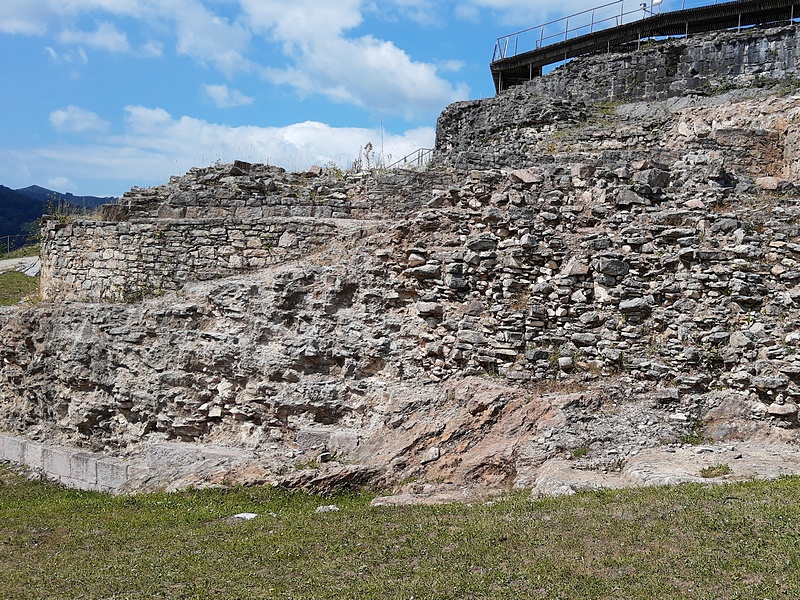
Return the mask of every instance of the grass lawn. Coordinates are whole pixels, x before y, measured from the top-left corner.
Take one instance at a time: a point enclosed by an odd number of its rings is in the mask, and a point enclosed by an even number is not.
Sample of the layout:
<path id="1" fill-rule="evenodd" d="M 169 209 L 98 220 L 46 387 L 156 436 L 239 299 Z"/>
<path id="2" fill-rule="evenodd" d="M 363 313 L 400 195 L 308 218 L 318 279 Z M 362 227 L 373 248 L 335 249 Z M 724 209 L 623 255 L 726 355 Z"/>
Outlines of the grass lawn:
<path id="1" fill-rule="evenodd" d="M 16 258 L 33 257 L 39 256 L 41 249 L 41 245 L 38 244 L 34 245 L 29 245 L 15 250 L 9 253 L 0 250 L 0 260 Z"/>
<path id="2" fill-rule="evenodd" d="M 273 489 L 234 489 L 121 497 L 67 490 L 52 484 L 28 482 L 0 465 L 0 599 L 281 598 L 437 599 L 442 598 L 656 598 L 729 599 L 800 598 L 800 501 L 800 479 L 706 487 L 699 485 L 579 494 L 572 497 L 531 502 L 520 492 L 497 502 L 466 506 L 371 508 L 369 494 L 319 497 Z M 252 521 L 233 522 L 226 518 L 244 511 L 261 515 Z M 317 506 L 337 504 L 339 512 L 315 513 Z"/>
<path id="3" fill-rule="evenodd" d="M 30 277 L 18 272 L 7 272 L 5 273 L 0 273 L 0 306 L 10 306 L 17 303 L 27 296 L 38 293 L 39 280 L 38 277 Z"/>

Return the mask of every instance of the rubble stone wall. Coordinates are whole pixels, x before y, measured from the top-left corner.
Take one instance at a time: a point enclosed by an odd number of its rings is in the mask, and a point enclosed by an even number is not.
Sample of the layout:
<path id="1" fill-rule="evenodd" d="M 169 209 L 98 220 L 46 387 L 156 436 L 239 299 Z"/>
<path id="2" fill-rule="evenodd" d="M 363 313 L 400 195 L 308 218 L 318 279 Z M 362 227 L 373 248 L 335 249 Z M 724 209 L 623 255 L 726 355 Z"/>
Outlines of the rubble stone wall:
<path id="1" fill-rule="evenodd" d="M 55 219 L 45 223 L 43 230 L 41 293 L 44 300 L 126 302 L 180 288 L 187 282 L 213 279 L 253 270 L 307 255 L 321 247 L 346 224 L 351 236 L 372 221 L 385 221 L 405 216 L 422 207 L 432 188 L 449 186 L 453 178 L 443 173 L 404 171 L 347 176 L 340 172 L 319 169 L 306 173 L 288 173 L 279 168 L 237 161 L 233 164 L 193 169 L 183 177 L 173 177 L 169 183 L 152 188 L 135 188 L 125 194 L 120 203 L 101 207 L 99 220 L 62 221 Z"/>
<path id="2" fill-rule="evenodd" d="M 445 112 L 440 162 L 427 172 L 351 179 L 338 173 L 288 174 L 274 168 L 239 164 L 197 169 L 158 188 L 133 191 L 98 222 L 50 223 L 45 231 L 43 282 L 54 298 L 129 300 L 126 304 L 51 302 L 0 310 L 0 428 L 11 433 L 131 458 L 149 443 L 214 444 L 256 452 L 264 469 L 241 475 L 248 481 L 318 481 L 330 488 L 325 469 L 336 467 L 339 481 L 390 484 L 415 478 L 492 486 L 533 485 L 547 460 L 566 460 L 585 472 L 619 472 L 647 450 L 678 449 L 689 440 L 779 440 L 797 443 L 800 422 L 800 187 L 779 176 L 799 155 L 800 98 L 773 88 L 750 88 L 706 96 L 605 106 L 578 99 L 553 99 L 522 85 L 493 99 L 456 106 Z M 138 303 L 139 296 L 193 279 L 208 278 Z M 329 207 L 329 215 L 302 216 Z"/>
<path id="3" fill-rule="evenodd" d="M 570 99 L 601 101 L 661 100 L 671 97 L 693 94 L 709 95 L 724 89 L 754 85 L 765 85 L 772 81 L 793 82 L 797 75 L 797 63 L 800 56 L 800 37 L 796 26 L 764 28 L 758 27 L 739 31 L 731 30 L 705 34 L 699 43 L 691 38 L 677 38 L 667 41 L 633 43 L 608 54 L 600 54 L 582 59 L 580 67 L 571 62 L 555 72 L 555 76 L 537 78 L 531 84 L 539 93 Z"/>
<path id="4" fill-rule="evenodd" d="M 258 221 L 245 221 L 233 219 L 198 219 L 194 220 L 162 220 L 122 222 L 79 221 L 65 224 L 53 222 L 45 227 L 41 289 L 44 300 L 103 301 L 124 302 L 179 288 L 188 281 L 212 279 L 259 268 L 305 254 L 323 245 L 337 230 L 336 223 L 324 220 L 294 219 L 277 219 Z"/>
<path id="5" fill-rule="evenodd" d="M 478 168 L 516 168 L 533 166 L 552 161 L 553 149 L 534 143 L 543 136 L 552 142 L 553 133 L 585 124 L 589 106 L 604 102 L 609 112 L 621 103 L 661 101 L 671 99 L 686 106 L 698 99 L 704 99 L 735 90 L 795 90 L 800 82 L 797 67 L 800 45 L 797 26 L 712 32 L 700 38 L 679 38 L 630 46 L 605 54 L 582 57 L 524 85 L 514 87 L 490 99 L 454 103 L 442 111 L 437 124 L 436 153 L 439 160 L 462 171 Z M 619 134 L 606 128 L 595 147 L 601 150 Z M 636 117 L 642 124 L 654 117 L 646 110 Z M 619 145 L 632 150 L 631 139 Z M 797 134 L 790 133 L 790 146 Z"/>
<path id="6" fill-rule="evenodd" d="M 451 181 L 447 175 L 433 172 L 403 170 L 352 174 L 335 169 L 316 168 L 308 173 L 287 173 L 280 168 L 237 161 L 232 164 L 192 169 L 183 177 L 173 177 L 168 184 L 152 188 L 135 188 L 124 194 L 119 204 L 103 208 L 108 220 L 125 220 L 135 218 L 161 218 L 182 219 L 215 218 L 259 219 L 275 217 L 301 217 L 351 219 L 391 219 L 421 208 L 419 197 L 424 191 L 436 186 L 445 186 Z"/>

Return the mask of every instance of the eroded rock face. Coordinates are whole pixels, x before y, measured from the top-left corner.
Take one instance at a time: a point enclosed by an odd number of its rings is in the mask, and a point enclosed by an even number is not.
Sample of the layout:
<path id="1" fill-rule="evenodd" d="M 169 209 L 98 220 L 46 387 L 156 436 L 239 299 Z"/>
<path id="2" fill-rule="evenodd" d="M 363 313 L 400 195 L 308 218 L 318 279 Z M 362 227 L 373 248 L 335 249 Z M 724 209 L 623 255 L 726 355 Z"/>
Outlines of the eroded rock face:
<path id="1" fill-rule="evenodd" d="M 440 165 L 425 174 L 348 178 L 322 170 L 300 177 L 256 165 L 230 165 L 195 171 L 151 191 L 134 190 L 128 202 L 101 224 L 49 229 L 44 262 L 55 302 L 0 311 L 0 424 L 10 432 L 135 458 L 168 441 L 240 448 L 251 457 L 230 473 L 236 481 L 281 483 L 311 489 L 368 483 L 391 484 L 414 479 L 497 489 L 523 485 L 556 490 L 581 488 L 567 476 L 553 484 L 564 464 L 604 480 L 629 481 L 642 453 L 680 447 L 685 437 L 760 440 L 794 441 L 800 400 L 800 197 L 795 193 L 793 137 L 800 99 L 758 91 L 700 99 L 600 107 L 577 100 L 555 104 L 521 87 L 497 99 L 447 109 L 470 124 L 456 141 L 452 129 L 440 141 Z M 104 251 L 99 239 L 115 239 L 114 276 L 146 283 L 152 257 L 170 255 L 171 284 L 122 298 L 95 293 Z M 199 254 L 220 269 L 214 277 L 199 276 L 188 239 L 206 234 L 198 216 L 208 202 L 220 237 Z M 125 234 L 135 225 L 147 253 L 127 252 Z M 526 103 L 527 121 L 495 118 L 516 103 Z M 476 138 L 484 123 L 494 123 L 491 141 Z M 267 247 L 257 242 L 260 230 L 274 235 Z"/>

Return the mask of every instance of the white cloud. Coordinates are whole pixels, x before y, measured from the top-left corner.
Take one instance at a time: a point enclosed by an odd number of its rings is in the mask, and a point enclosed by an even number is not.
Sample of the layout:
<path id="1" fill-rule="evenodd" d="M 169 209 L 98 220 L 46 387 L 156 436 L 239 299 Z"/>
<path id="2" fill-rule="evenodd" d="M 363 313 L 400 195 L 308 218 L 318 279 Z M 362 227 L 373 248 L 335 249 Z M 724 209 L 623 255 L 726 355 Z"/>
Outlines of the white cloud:
<path id="1" fill-rule="evenodd" d="M 7 1 L 0 3 L 0 32 L 13 34 L 32 35 L 44 35 L 49 27 L 51 16 L 48 0 L 28 0 L 24 1 Z"/>
<path id="2" fill-rule="evenodd" d="M 47 182 L 48 187 L 55 190 L 60 191 L 70 190 L 75 188 L 74 184 L 69 178 L 61 176 L 56 176 L 48 179 Z"/>
<path id="3" fill-rule="evenodd" d="M 143 3 L 151 0 L 4 0 L 0 5 L 0 32 L 16 34 L 33 35 L 45 35 L 47 31 L 56 26 L 61 20 L 73 17 L 83 12 L 101 11 L 113 14 L 136 16 L 141 14 L 144 9 Z"/>
<path id="4" fill-rule="evenodd" d="M 141 47 L 141 54 L 146 57 L 161 57 L 163 54 L 163 43 L 157 41 L 151 40 Z"/>
<path id="5" fill-rule="evenodd" d="M 209 84 L 202 87 L 205 92 L 214 102 L 218 108 L 225 108 L 241 106 L 252 104 L 254 99 L 245 95 L 238 90 L 232 89 L 225 85 L 215 85 Z"/>
<path id="6" fill-rule="evenodd" d="M 200 61 L 208 61 L 227 74 L 249 69 L 251 65 L 244 56 L 251 35 L 245 26 L 219 16 L 210 11 L 201 0 L 0 0 L 0 32 L 33 35 L 43 35 L 52 29 L 61 29 L 57 39 L 64 44 L 81 44 L 116 52 L 130 52 L 131 48 L 127 36 L 108 20 L 99 23 L 95 31 L 77 31 L 70 23 L 78 16 L 89 13 L 101 13 L 108 17 L 121 16 L 132 17 L 163 31 L 171 30 L 179 53 Z M 160 42 L 150 41 L 141 48 L 140 54 L 144 56 L 161 56 L 163 47 Z"/>
<path id="7" fill-rule="evenodd" d="M 124 120 L 128 129 L 129 134 L 140 136 L 152 136 L 157 139 L 161 131 L 166 127 L 170 126 L 172 119 L 171 115 L 165 110 L 160 108 L 151 108 L 140 106 L 126 106 Z"/>
<path id="8" fill-rule="evenodd" d="M 465 84 L 452 84 L 442 77 L 442 73 L 452 72 L 454 63 L 443 62 L 440 71 L 436 63 L 415 61 L 408 53 L 393 42 L 366 35 L 353 35 L 349 33 L 364 23 L 365 11 L 374 11 L 378 17 L 394 18 L 397 14 L 421 22 L 433 22 L 442 8 L 429 0 L 389 0 L 383 7 L 371 0 L 338 0 L 334 3 L 314 0 L 178 0 L 16 0 L 11 2 L 0 0 L 0 29 L 42 33 L 50 29 L 61 30 L 56 37 L 61 43 L 125 53 L 134 52 L 128 36 L 142 35 L 145 40 L 171 35 L 178 53 L 214 67 L 229 78 L 238 73 L 260 71 L 271 81 L 292 87 L 302 95 L 323 95 L 340 102 L 351 103 L 378 113 L 402 114 L 408 117 L 430 116 L 451 102 L 467 98 L 469 91 Z M 278 44 L 283 56 L 266 68 L 259 68 L 250 56 L 252 34 L 262 35 Z M 161 56 L 164 50 L 157 41 L 149 41 L 135 51 L 138 56 Z M 81 15 L 101 18 L 93 32 L 75 28 L 75 21 Z M 115 17 L 132 17 L 143 26 L 137 32 L 123 27 Z M 470 0 L 475 3 L 501 2 L 505 0 Z"/>
<path id="9" fill-rule="evenodd" d="M 113 24 L 106 22 L 98 23 L 97 29 L 91 32 L 87 32 L 74 30 L 64 30 L 59 36 L 59 41 L 66 44 L 83 44 L 112 52 L 130 52 L 130 46 L 126 34 L 118 30 Z"/>
<path id="10" fill-rule="evenodd" d="M 173 14 L 177 27 L 177 49 L 179 53 L 201 61 L 210 61 L 225 74 L 229 76 L 236 72 L 250 70 L 252 65 L 244 55 L 250 42 L 250 34 L 246 28 L 240 24 L 231 22 L 215 15 L 198 3 L 190 2 L 181 10 L 176 10 Z"/>
<path id="11" fill-rule="evenodd" d="M 364 22 L 360 8 L 361 0 L 343 0 L 321 3 L 317 0 L 295 0 L 289 4 L 282 0 L 240 0 L 243 10 L 248 17 L 250 25 L 256 30 L 272 32 L 276 39 L 300 44 L 313 44 L 317 39 L 338 37 L 346 30 L 354 28 Z"/>
<path id="12" fill-rule="evenodd" d="M 370 141 L 377 146 L 382 135 L 378 130 L 352 127 L 334 127 L 321 123 L 310 121 L 284 127 L 228 126 L 186 116 L 175 118 L 163 109 L 129 105 L 125 110 L 126 134 L 113 140 L 121 147 L 150 152 L 167 157 L 167 164 L 176 159 L 187 168 L 220 160 L 229 161 L 240 159 L 277 164 L 292 169 L 303 169 L 314 163 L 336 162 L 340 164 L 347 163 L 357 157 L 359 148 Z M 401 156 L 421 147 L 432 145 L 435 133 L 432 127 L 411 130 L 402 134 L 383 134 L 386 154 Z"/>
<path id="13" fill-rule="evenodd" d="M 103 135 L 96 144 L 48 146 L 29 151 L 0 152 L 0 176 L 11 182 L 23 176 L 28 180 L 33 172 L 40 181 L 61 176 L 79 184 L 81 193 L 101 195 L 117 194 L 134 185 L 153 185 L 165 182 L 173 175 L 182 173 L 194 166 L 206 166 L 216 161 L 231 162 L 236 159 L 282 166 L 290 170 L 303 170 L 314 164 L 336 163 L 347 168 L 367 142 L 371 142 L 378 153 L 383 145 L 386 162 L 389 154 L 395 160 L 420 148 L 433 146 L 435 133 L 432 127 L 418 128 L 399 133 L 382 132 L 378 129 L 351 127 L 333 127 L 323 123 L 308 121 L 283 127 L 227 126 L 187 116 L 174 117 L 163 109 L 129 105 L 125 110 L 125 133 L 121 135 Z M 115 180 L 118 189 L 109 189 Z M 103 187 L 91 183 L 102 181 Z M 20 181 L 19 186 L 31 184 Z"/>
<path id="14" fill-rule="evenodd" d="M 84 64 L 88 63 L 88 56 L 84 49 L 80 47 L 76 49 L 63 52 L 59 52 L 47 45 L 44 49 L 55 63 L 79 63 Z"/>
<path id="15" fill-rule="evenodd" d="M 437 63 L 438 68 L 443 71 L 450 72 L 457 72 L 463 69 L 466 64 L 462 61 L 456 60 L 448 60 Z"/>
<path id="16" fill-rule="evenodd" d="M 413 62 L 407 54 L 392 43 L 365 36 L 354 40 L 340 38 L 317 42 L 312 50 L 305 53 L 300 65 L 282 70 L 268 70 L 265 75 L 273 82 L 291 85 L 304 95 L 320 92 L 336 101 L 347 102 L 378 112 L 402 114 L 409 118 L 428 112 L 437 112 L 449 103 L 467 98 L 470 92 L 466 85 L 453 86 L 439 76 L 433 64 Z"/>
<path id="17" fill-rule="evenodd" d="M 85 110 L 73 105 L 63 109 L 57 110 L 52 112 L 49 117 L 51 123 L 57 132 L 68 133 L 80 133 L 96 131 L 104 131 L 108 129 L 109 124 L 101 119 L 98 115 L 90 111 Z"/>
<path id="18" fill-rule="evenodd" d="M 263 71 L 270 82 L 292 86 L 302 95 L 322 94 L 336 101 L 352 103 L 375 112 L 402 114 L 409 118 L 438 111 L 449 103 L 467 98 L 470 91 L 465 84 L 453 85 L 440 77 L 434 64 L 412 61 L 406 52 L 392 43 L 368 35 L 354 38 L 345 37 L 345 31 L 359 25 L 363 19 L 359 0 L 347 0 L 320 7 L 315 0 L 296 0 L 289 8 L 280 0 L 240 0 L 254 27 L 267 32 L 283 45 L 284 54 L 295 64 L 284 68 L 268 68 Z"/>
<path id="19" fill-rule="evenodd" d="M 415 21 L 420 24 L 427 26 L 441 24 L 442 22 L 437 10 L 440 6 L 430 0 L 391 0 L 403 17 Z M 385 8 L 381 6 L 377 10 L 382 10 Z"/>

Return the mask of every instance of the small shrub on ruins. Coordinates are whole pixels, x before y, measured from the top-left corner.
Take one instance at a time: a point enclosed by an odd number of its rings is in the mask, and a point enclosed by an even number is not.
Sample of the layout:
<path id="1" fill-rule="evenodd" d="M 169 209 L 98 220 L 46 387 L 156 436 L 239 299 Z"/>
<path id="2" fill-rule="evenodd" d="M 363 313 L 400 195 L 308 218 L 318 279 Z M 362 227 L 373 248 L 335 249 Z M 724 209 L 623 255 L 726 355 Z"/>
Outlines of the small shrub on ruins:
<path id="1" fill-rule="evenodd" d="M 331 161 L 326 163 L 324 167 L 326 171 L 335 177 L 340 180 L 345 180 L 345 174 L 343 170 L 339 165 Z"/>
<path id="2" fill-rule="evenodd" d="M 732 469 L 728 465 L 724 463 L 721 463 L 713 465 L 701 469 L 700 473 L 701 477 L 706 478 L 714 478 L 723 476 L 732 473 Z"/>
<path id="3" fill-rule="evenodd" d="M 595 106 L 603 116 L 611 116 L 616 114 L 617 109 L 622 103 L 619 101 L 608 100 L 595 103 Z"/>
<path id="4" fill-rule="evenodd" d="M 84 207 L 67 203 L 64 199 L 58 198 L 47 201 L 45 205 L 46 214 L 50 219 L 54 219 L 60 223 L 69 223 L 84 218 L 90 219 L 98 214 L 96 210 L 91 210 Z"/>
<path id="5" fill-rule="evenodd" d="M 589 448 L 584 445 L 579 447 L 573 448 L 570 451 L 570 455 L 573 459 L 577 459 L 585 457 L 589 454 Z"/>
<path id="6" fill-rule="evenodd" d="M 164 290 L 160 288 L 156 288 L 152 286 L 142 284 L 138 285 L 132 284 L 120 285 L 114 286 L 111 296 L 111 301 L 124 304 L 133 304 L 141 302 L 148 298 L 157 297 L 164 294 Z"/>
<path id="7" fill-rule="evenodd" d="M 689 445 L 702 445 L 712 443 L 713 439 L 703 429 L 701 424 L 695 424 L 691 432 L 683 437 L 682 442 Z"/>

